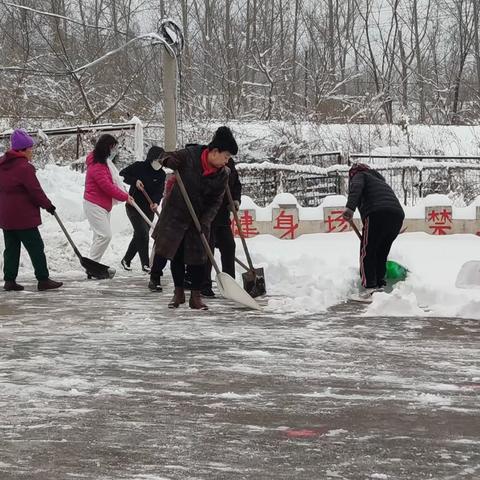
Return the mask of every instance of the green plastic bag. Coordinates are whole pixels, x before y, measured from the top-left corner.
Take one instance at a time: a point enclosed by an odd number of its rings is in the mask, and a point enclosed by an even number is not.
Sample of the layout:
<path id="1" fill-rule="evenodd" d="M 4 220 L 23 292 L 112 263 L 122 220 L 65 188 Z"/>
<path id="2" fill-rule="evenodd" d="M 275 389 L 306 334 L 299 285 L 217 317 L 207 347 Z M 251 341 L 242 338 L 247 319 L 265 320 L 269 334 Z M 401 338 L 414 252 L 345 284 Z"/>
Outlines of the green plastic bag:
<path id="1" fill-rule="evenodd" d="M 386 265 L 386 279 L 396 281 L 402 281 L 406 279 L 408 271 L 405 267 L 395 261 L 387 260 Z"/>

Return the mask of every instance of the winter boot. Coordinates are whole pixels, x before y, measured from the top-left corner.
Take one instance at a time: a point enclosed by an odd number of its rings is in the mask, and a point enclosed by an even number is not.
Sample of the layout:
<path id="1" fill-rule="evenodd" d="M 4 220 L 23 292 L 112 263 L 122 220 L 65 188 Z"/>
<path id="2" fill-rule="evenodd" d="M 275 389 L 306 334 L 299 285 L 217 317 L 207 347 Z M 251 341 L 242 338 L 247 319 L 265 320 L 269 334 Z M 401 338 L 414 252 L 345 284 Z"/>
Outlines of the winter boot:
<path id="1" fill-rule="evenodd" d="M 57 289 L 63 285 L 63 282 L 59 282 L 52 280 L 48 278 L 49 279 L 38 281 L 38 290 L 40 291 L 44 291 L 53 289 Z"/>
<path id="2" fill-rule="evenodd" d="M 161 292 L 162 290 L 161 281 L 161 277 L 158 275 L 151 275 L 150 278 L 148 285 L 149 290 L 156 292 Z"/>
<path id="3" fill-rule="evenodd" d="M 175 287 L 174 294 L 173 298 L 171 300 L 168 305 L 168 308 L 178 308 L 181 304 L 185 303 L 185 293 L 183 288 L 179 287 Z"/>
<path id="4" fill-rule="evenodd" d="M 203 303 L 201 298 L 200 291 L 198 290 L 191 290 L 191 295 L 189 301 L 189 305 L 191 309 L 208 310 L 208 306 Z"/>
<path id="5" fill-rule="evenodd" d="M 146 273 L 150 273 L 150 267 L 147 265 L 142 265 L 142 271 Z"/>
<path id="6" fill-rule="evenodd" d="M 4 287 L 4 290 L 9 291 L 20 291 L 24 290 L 24 287 L 21 285 L 17 284 L 15 280 L 11 281 L 5 281 Z"/>

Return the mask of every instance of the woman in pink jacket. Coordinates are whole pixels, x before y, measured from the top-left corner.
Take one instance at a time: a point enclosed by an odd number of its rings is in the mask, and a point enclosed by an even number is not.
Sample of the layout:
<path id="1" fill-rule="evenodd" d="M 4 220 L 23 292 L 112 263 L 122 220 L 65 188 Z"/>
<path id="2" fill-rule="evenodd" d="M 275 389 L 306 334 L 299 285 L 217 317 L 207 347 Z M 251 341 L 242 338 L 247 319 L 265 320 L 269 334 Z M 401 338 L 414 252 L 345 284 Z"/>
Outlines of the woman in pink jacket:
<path id="1" fill-rule="evenodd" d="M 132 198 L 123 189 L 121 180 L 112 162 L 117 152 L 118 141 L 108 133 L 100 136 L 92 152 L 87 155 L 86 162 L 87 166 L 84 197 L 84 211 L 93 233 L 93 240 L 90 252 L 90 258 L 95 261 L 100 261 L 110 242 L 112 237 L 110 222 L 110 212 L 115 202 L 133 202 Z"/>

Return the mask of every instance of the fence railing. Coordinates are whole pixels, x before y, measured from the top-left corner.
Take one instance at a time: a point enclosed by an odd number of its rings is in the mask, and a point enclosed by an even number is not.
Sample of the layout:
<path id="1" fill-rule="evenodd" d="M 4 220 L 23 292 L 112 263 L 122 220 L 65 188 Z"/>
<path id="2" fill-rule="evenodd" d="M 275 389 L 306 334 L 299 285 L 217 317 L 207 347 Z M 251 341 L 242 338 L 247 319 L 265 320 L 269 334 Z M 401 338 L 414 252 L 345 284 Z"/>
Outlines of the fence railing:
<path id="1" fill-rule="evenodd" d="M 313 165 L 262 163 L 242 163 L 236 167 L 241 173 L 244 194 L 250 196 L 260 205 L 265 205 L 271 202 L 276 194 L 284 192 L 292 193 L 302 206 L 317 206 L 325 196 L 335 194 L 347 194 L 349 165 L 358 161 L 369 164 L 381 172 L 405 205 L 413 205 L 420 198 L 433 193 L 447 194 L 453 192 L 462 196 L 467 204 L 480 194 L 480 157 L 413 156 L 390 156 L 359 154 L 353 154 L 346 158 L 348 163 L 334 165 L 324 168 Z"/>

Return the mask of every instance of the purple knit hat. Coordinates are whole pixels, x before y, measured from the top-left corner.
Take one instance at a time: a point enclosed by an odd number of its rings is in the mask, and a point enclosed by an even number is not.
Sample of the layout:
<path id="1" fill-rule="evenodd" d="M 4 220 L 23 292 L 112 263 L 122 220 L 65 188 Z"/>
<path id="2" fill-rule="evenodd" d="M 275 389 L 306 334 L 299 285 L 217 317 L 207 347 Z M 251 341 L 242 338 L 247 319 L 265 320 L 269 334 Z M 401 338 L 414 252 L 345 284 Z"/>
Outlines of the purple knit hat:
<path id="1" fill-rule="evenodd" d="M 28 134 L 25 130 L 21 129 L 15 129 L 11 135 L 10 140 L 12 149 L 17 151 L 26 149 L 32 147 L 35 143 L 34 139 L 30 136 Z"/>

